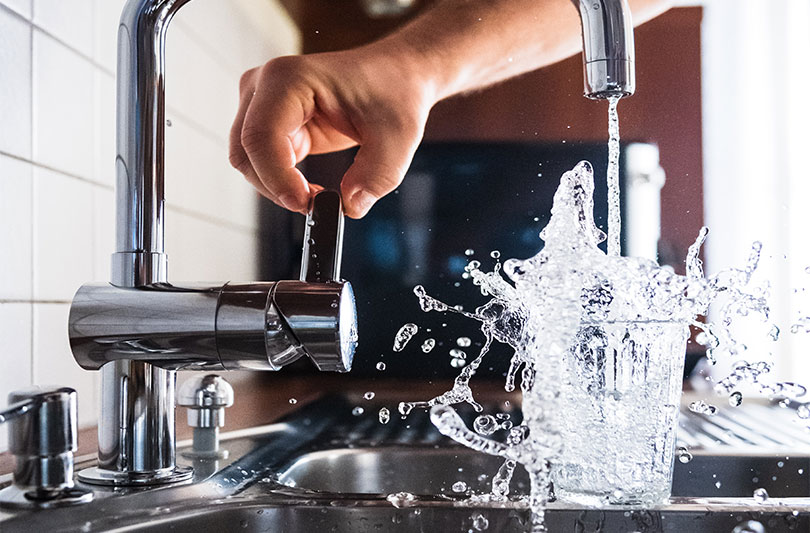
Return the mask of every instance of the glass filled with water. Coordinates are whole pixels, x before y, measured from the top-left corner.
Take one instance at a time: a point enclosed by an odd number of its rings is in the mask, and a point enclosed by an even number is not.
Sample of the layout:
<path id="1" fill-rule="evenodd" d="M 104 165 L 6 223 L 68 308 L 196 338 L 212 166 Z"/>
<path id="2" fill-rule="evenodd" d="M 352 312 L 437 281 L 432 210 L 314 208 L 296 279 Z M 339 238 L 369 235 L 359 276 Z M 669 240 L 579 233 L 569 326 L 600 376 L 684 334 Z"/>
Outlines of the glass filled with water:
<path id="1" fill-rule="evenodd" d="M 564 360 L 560 393 L 560 426 L 563 445 L 560 457 L 552 465 L 552 476 L 556 497 L 588 505 L 619 504 L 637 504 L 654 505 L 666 502 L 670 496 L 677 424 L 682 386 L 682 377 L 688 326 L 682 322 L 627 321 L 583 324 Z"/>

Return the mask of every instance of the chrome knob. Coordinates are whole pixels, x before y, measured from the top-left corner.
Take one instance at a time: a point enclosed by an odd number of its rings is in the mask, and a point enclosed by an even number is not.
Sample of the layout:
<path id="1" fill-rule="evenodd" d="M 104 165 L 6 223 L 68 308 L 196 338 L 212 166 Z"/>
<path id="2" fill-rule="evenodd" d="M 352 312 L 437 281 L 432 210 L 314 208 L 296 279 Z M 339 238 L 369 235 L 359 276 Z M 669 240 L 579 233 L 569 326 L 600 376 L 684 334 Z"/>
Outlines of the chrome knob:
<path id="1" fill-rule="evenodd" d="M 67 387 L 46 387 L 35 387 L 10 393 L 8 398 L 9 406 L 0 413 L 0 422 L 10 422 L 9 449 L 16 459 L 12 485 L 0 491 L 0 505 L 12 507 L 48 507 L 85 503 L 92 500 L 93 493 L 73 486 L 73 454 L 77 448 L 77 392 Z"/>
<path id="2" fill-rule="evenodd" d="M 210 374 L 200 377 L 196 376 L 183 383 L 179 389 L 177 396 L 177 402 L 179 406 L 187 408 L 187 419 L 189 426 L 193 427 L 193 451 L 187 455 L 194 457 L 223 457 L 228 453 L 219 449 L 219 428 L 225 425 L 225 408 L 233 406 L 234 392 L 232 386 L 223 378 L 217 375 Z"/>

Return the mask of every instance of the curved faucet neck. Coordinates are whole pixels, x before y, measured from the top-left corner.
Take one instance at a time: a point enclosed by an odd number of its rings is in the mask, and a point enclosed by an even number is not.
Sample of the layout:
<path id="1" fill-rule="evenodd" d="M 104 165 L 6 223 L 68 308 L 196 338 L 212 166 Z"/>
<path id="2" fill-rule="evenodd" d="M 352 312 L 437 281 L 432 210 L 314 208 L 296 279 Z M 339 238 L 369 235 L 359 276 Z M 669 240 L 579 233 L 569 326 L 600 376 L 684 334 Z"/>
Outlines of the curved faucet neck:
<path id="1" fill-rule="evenodd" d="M 633 94 L 635 89 L 634 44 L 632 19 L 627 0 L 572 0 L 579 11 L 582 25 L 585 96 L 590 98 L 601 99 L 617 96 L 628 96 Z"/>
<path id="2" fill-rule="evenodd" d="M 113 257 L 112 283 L 119 286 L 134 287 L 167 281 L 166 257 L 164 251 L 164 206 L 165 42 L 167 29 L 174 15 L 188 0 L 129 0 L 122 11 L 118 35 L 116 197 L 116 252 Z"/>

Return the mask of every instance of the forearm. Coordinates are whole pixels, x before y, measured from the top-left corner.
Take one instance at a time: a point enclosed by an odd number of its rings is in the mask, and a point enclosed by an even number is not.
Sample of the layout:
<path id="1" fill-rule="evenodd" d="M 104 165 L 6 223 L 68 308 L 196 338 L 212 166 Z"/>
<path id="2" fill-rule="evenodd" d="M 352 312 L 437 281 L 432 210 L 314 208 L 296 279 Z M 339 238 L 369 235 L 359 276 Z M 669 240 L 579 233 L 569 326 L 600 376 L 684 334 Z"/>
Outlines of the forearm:
<path id="1" fill-rule="evenodd" d="M 434 7 L 394 34 L 372 45 L 388 56 L 417 65 L 420 73 L 431 86 L 437 101 L 452 95 L 483 87 L 556 62 L 580 51 L 582 46 L 581 25 L 577 9 L 570 0 L 439 0 Z M 665 11 L 670 5 L 670 0 L 628 0 L 635 24 L 639 24 Z"/>

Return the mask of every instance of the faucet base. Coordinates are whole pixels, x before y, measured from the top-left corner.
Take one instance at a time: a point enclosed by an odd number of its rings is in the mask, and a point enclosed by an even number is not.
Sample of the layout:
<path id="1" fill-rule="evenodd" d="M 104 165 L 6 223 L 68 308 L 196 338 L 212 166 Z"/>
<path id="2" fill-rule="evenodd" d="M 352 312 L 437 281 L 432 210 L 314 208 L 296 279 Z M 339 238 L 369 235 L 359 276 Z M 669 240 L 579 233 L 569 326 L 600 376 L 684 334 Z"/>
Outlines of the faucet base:
<path id="1" fill-rule="evenodd" d="M 193 469 L 189 467 L 175 466 L 174 468 L 148 472 L 113 471 L 97 467 L 88 468 L 78 472 L 78 479 L 86 484 L 112 486 L 150 486 L 183 482 L 192 479 Z"/>
<path id="2" fill-rule="evenodd" d="M 0 507 L 14 509 L 46 509 L 83 504 L 93 501 L 94 495 L 91 491 L 75 487 L 67 487 L 56 490 L 38 490 L 34 488 L 28 488 L 12 485 L 0 491 Z"/>

